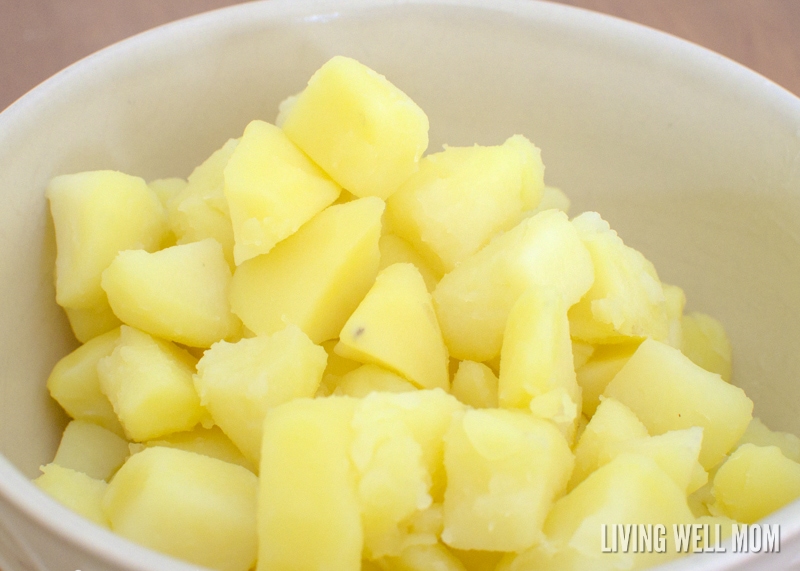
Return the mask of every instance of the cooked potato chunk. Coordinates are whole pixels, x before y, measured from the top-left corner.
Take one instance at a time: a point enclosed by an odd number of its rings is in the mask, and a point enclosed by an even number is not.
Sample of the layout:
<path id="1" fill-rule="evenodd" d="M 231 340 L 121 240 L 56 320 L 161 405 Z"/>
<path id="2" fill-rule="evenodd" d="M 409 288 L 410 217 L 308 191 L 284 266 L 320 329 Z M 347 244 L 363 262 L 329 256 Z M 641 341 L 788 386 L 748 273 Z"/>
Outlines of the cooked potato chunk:
<path id="1" fill-rule="evenodd" d="M 97 363 L 112 353 L 116 347 L 121 333 L 118 328 L 91 340 L 61 359 L 53 369 L 47 381 L 47 387 L 51 395 L 72 418 L 91 422 L 104 427 L 119 435 L 125 434 L 108 398 L 102 392 L 97 371 Z"/>
<path id="2" fill-rule="evenodd" d="M 336 385 L 332 394 L 362 398 L 373 392 L 407 392 L 417 390 L 417 388 L 404 378 L 373 364 L 366 364 L 344 374 Z"/>
<path id="3" fill-rule="evenodd" d="M 432 292 L 438 282 L 441 278 L 442 274 L 433 270 L 421 255 L 405 240 L 396 235 L 384 233 L 381 237 L 379 241 L 380 258 L 379 269 L 382 270 L 391 265 L 398 263 L 411 263 L 416 266 L 424 280 L 428 291 Z"/>
<path id="4" fill-rule="evenodd" d="M 219 243 L 211 238 L 202 241 L 168 248 L 152 254 L 141 250 L 122 251 L 103 274 L 103 285 L 115 314 L 125 323 L 159 337 L 196 347 L 208 347 L 219 340 L 232 338 L 241 331 L 241 322 L 231 312 L 228 298 L 231 279 L 230 269 L 224 259 Z"/>
<path id="5" fill-rule="evenodd" d="M 202 403 L 210 413 L 214 421 L 231 439 L 251 462 L 258 465 L 264 418 L 269 409 L 296 398 L 313 396 L 318 388 L 326 363 L 327 356 L 324 350 L 311 342 L 305 334 L 296 327 L 291 325 L 270 336 L 259 336 L 234 343 L 220 342 L 207 351 L 198 363 L 194 383 Z"/>
<path id="6" fill-rule="evenodd" d="M 639 252 L 625 245 L 619 237 L 597 213 L 587 212 L 573 219 L 573 223 L 592 257 L 595 279 L 587 294 L 574 306 L 570 308 L 570 325 L 572 337 L 592 343 L 624 342 L 634 338 L 651 337 L 658 340 L 666 341 L 669 335 L 669 325 L 666 309 L 666 300 L 661 283 L 652 264 Z"/>
<path id="7" fill-rule="evenodd" d="M 680 348 L 685 355 L 699 366 L 711 372 L 719 374 L 725 381 L 730 382 L 732 371 L 731 357 L 732 353 L 731 345 L 724 327 L 719 321 L 708 315 L 696 311 L 682 317 L 682 344 Z"/>
<path id="8" fill-rule="evenodd" d="M 744 444 L 733 453 L 719 469 L 715 475 L 711 492 L 716 501 L 709 507 L 713 513 L 726 516 L 743 523 L 753 523 L 788 504 L 800 496 L 800 464 L 785 457 L 776 446 L 758 446 L 751 444 Z"/>
<path id="9" fill-rule="evenodd" d="M 737 442 L 745 431 L 752 417 L 753 403 L 741 389 L 725 382 L 717 375 L 706 371 L 693 363 L 678 350 L 658 341 L 648 339 L 643 342 L 607 387 L 604 394 L 617 399 L 631 409 L 653 435 L 662 434 L 667 431 L 699 426 L 704 429 L 700 461 L 706 471 L 718 464 Z"/>
<path id="10" fill-rule="evenodd" d="M 448 357 L 431 300 L 423 279 L 414 265 L 406 263 L 392 265 L 379 273 L 374 284 L 341 330 L 335 351 L 342 356 L 356 361 L 376 364 L 397 372 L 420 388 L 445 388 L 449 387 Z"/>
<path id="11" fill-rule="evenodd" d="M 593 268 L 590 255 L 581 241 L 575 228 L 561 211 L 549 210 L 525 220 L 513 229 L 497 237 L 481 250 L 468 258 L 439 282 L 433 294 L 434 303 L 445 341 L 451 355 L 457 359 L 481 362 L 489 361 L 500 353 L 503 334 L 510 310 L 521 294 L 531 288 L 543 290 L 550 289 L 560 292 L 567 307 L 577 302 L 590 287 L 593 280 Z"/>
<path id="12" fill-rule="evenodd" d="M 104 527 L 109 527 L 109 521 L 102 509 L 102 500 L 108 485 L 104 480 L 95 479 L 80 471 L 74 470 L 52 463 L 41 467 L 42 475 L 33 481 L 37 486 L 59 502 L 75 512 Z"/>
<path id="13" fill-rule="evenodd" d="M 103 508 L 115 532 L 142 545 L 201 566 L 222 571 L 248 571 L 255 564 L 257 548 L 256 513 L 258 480 L 254 474 L 242 467 L 203 455 L 173 448 L 152 447 L 131 456 L 110 482 L 103 500 Z"/>
<path id="14" fill-rule="evenodd" d="M 445 439 L 445 466 L 447 474 L 447 487 L 444 498 L 444 528 L 442 536 L 443 543 L 458 549 L 501 551 L 521 551 L 543 539 L 542 526 L 553 501 L 564 491 L 573 465 L 573 456 L 564 437 L 552 424 L 521 412 L 494 409 L 490 410 L 471 410 L 455 415 Z"/>
<path id="15" fill-rule="evenodd" d="M 82 472 L 94 479 L 107 480 L 124 462 L 129 455 L 128 442 L 103 427 L 89 422 L 78 420 L 74 420 L 67 425 L 64 432 L 55 456 L 53 463 L 63 467 Z"/>
<path id="16" fill-rule="evenodd" d="M 260 468 L 260 490 L 258 500 L 258 571 L 317 571 L 321 569 L 332 571 L 351 571 L 359 569 L 362 554 L 363 534 L 355 471 L 350 460 L 350 450 L 353 440 L 352 421 L 357 400 L 346 397 L 331 397 L 323 399 L 297 399 L 269 410 L 265 419 Z"/>
<path id="17" fill-rule="evenodd" d="M 98 308 L 65 308 L 65 312 L 69 321 L 73 333 L 78 341 L 85 343 L 96 337 L 114 329 L 121 325 L 120 321 L 113 312 L 107 302 Z"/>
<path id="18" fill-rule="evenodd" d="M 237 266 L 246 260 L 267 252 L 277 243 L 297 231 L 299 227 L 320 211 L 335 201 L 341 189 L 288 139 L 281 129 L 262 121 L 253 121 L 246 128 L 224 171 L 224 192 L 228 203 L 234 236 L 234 259 Z"/>
<path id="19" fill-rule="evenodd" d="M 476 408 L 498 408 L 498 388 L 499 380 L 492 370 L 484 364 L 470 361 L 461 361 L 453 378 L 451 393 L 463 403 Z"/>
<path id="20" fill-rule="evenodd" d="M 427 156 L 420 161 L 419 168 L 388 200 L 386 214 L 388 226 L 421 253 L 433 268 L 441 273 L 449 272 L 460 262 L 486 245 L 493 236 L 516 225 L 524 211 L 535 207 L 541 199 L 544 187 L 543 177 L 544 169 L 539 150 L 524 137 L 517 134 L 503 145 L 490 147 L 446 147 L 444 151 Z"/>
<path id="21" fill-rule="evenodd" d="M 313 76 L 285 114 L 283 128 L 289 138 L 329 174 L 335 181 L 358 197 L 375 196 L 386 199 L 417 169 L 417 163 L 428 146 L 428 119 L 422 110 L 406 95 L 382 76 L 353 59 L 336 56 L 323 65 Z"/>
<path id="22" fill-rule="evenodd" d="M 196 360 L 189 353 L 169 342 L 154 338 L 144 332 L 122 325 L 119 343 L 111 354 L 98 362 L 97 369 L 102 391 L 109 399 L 129 438 L 136 441 L 146 441 L 174 432 L 189 430 L 201 420 L 203 413 L 198 396 L 192 383 L 192 376 Z"/>
<path id="23" fill-rule="evenodd" d="M 100 309 L 105 305 L 105 294 L 101 287 L 101 275 L 121 250 L 134 249 L 156 250 L 160 246 L 167 228 L 164 210 L 158 198 L 142 179 L 114 171 L 94 171 L 54 177 L 46 190 L 55 227 L 57 252 L 56 263 L 56 300 L 62 307 Z"/>
<path id="24" fill-rule="evenodd" d="M 350 315 L 373 284 L 378 271 L 381 218 L 385 204 L 378 198 L 365 198 L 328 208 L 313 218 L 297 232 L 276 246 L 269 253 L 247 261 L 236 269 L 231 288 L 231 306 L 247 327 L 255 333 L 268 335 L 285 327 L 287 322 L 298 326 L 316 343 L 336 338 Z"/>

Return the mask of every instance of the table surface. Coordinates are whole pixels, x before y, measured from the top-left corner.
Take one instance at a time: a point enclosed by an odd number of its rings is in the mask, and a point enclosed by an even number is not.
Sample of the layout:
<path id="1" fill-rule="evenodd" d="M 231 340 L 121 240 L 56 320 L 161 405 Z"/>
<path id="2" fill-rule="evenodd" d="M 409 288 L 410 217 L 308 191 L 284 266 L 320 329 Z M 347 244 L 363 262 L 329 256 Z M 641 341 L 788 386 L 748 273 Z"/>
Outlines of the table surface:
<path id="1" fill-rule="evenodd" d="M 163 23 L 208 10 L 242 2 L 238 0 L 119 0 L 111 2 L 94 0 L 0 0 L 0 111 L 42 81 L 77 60 L 114 42 Z M 714 50 L 751 68 L 796 94 L 800 94 L 800 35 L 795 31 L 800 20 L 800 0 L 556 0 L 563 3 L 607 13 L 668 32 Z"/>

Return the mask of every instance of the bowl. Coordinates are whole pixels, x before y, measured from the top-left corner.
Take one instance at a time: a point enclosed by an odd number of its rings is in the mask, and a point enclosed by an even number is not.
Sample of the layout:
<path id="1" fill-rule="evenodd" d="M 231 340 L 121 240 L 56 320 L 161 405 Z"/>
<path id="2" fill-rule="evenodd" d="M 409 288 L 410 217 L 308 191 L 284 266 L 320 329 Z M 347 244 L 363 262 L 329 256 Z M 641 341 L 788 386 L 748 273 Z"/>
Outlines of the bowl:
<path id="1" fill-rule="evenodd" d="M 800 351 L 800 100 L 752 71 L 705 49 L 645 27 L 571 7 L 527 0 L 317 0 L 301 2 L 275 0 L 234 6 L 160 27 L 98 52 L 54 76 L 0 114 L 0 276 L 0 364 L 0 567 L 5 571 L 38 570 L 188 570 L 196 568 L 135 545 L 78 517 L 40 492 L 30 481 L 53 455 L 66 419 L 49 397 L 44 382 L 53 364 L 76 345 L 64 316 L 53 300 L 54 236 L 43 191 L 50 177 L 62 173 L 111 168 L 145 177 L 183 176 L 228 138 L 238 136 L 252 118 L 274 119 L 280 100 L 302 89 L 313 71 L 334 54 L 351 55 L 390 78 L 430 115 L 432 151 L 443 145 L 497 144 L 513 133 L 527 134 L 543 151 L 548 183 L 563 188 L 573 200 L 573 213 L 597 209 L 629 244 L 645 252 L 665 281 L 683 286 L 691 308 L 718 316 L 729 331 L 735 354 L 734 378 L 755 402 L 755 412 L 773 428 L 800 434 Z M 781 525 L 781 554 L 692 556 L 672 563 L 665 569 L 786 569 L 800 561 L 800 503 L 795 503 L 767 518 Z"/>

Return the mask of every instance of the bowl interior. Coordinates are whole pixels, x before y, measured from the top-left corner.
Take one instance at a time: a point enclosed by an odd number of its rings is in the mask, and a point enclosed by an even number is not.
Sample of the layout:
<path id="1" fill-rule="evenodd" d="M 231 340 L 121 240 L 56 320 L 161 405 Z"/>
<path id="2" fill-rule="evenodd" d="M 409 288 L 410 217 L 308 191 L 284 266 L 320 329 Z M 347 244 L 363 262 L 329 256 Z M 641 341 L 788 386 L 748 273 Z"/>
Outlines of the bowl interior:
<path id="1" fill-rule="evenodd" d="M 562 188 L 573 200 L 572 214 L 597 209 L 629 244 L 643 251 L 666 281 L 685 288 L 689 309 L 710 313 L 725 323 L 734 347 L 734 379 L 756 403 L 756 413 L 772 428 L 799 433 L 800 371 L 800 189 L 800 99 L 726 59 L 666 35 L 606 17 L 561 6 L 535 2 L 315 2 L 293 3 L 287 0 L 243 5 L 183 21 L 133 38 L 78 63 L 33 91 L 0 116 L 0 260 L 0 452 L 29 478 L 51 459 L 65 419 L 47 395 L 44 383 L 52 364 L 75 345 L 53 293 L 53 232 L 43 194 L 48 179 L 57 174 L 108 167 L 144 177 L 184 176 L 229 137 L 238 137 L 251 118 L 273 120 L 280 100 L 302 89 L 312 72 L 335 53 L 351 56 L 376 69 L 409 94 L 430 115 L 432 152 L 443 145 L 497 144 L 515 132 L 525 134 L 542 149 L 548 183 Z"/>

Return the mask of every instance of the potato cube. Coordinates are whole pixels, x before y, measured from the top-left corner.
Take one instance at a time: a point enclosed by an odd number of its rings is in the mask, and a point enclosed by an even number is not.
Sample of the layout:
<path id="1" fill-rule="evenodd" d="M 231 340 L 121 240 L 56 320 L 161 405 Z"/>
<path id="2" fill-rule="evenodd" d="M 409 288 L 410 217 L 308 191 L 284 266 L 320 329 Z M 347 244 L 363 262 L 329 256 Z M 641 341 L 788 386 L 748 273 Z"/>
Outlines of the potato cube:
<path id="1" fill-rule="evenodd" d="M 277 243 L 297 231 L 300 226 L 337 199 L 341 188 L 335 183 L 289 140 L 281 129 L 265 122 L 256 120 L 247 126 L 224 171 L 224 192 L 228 203 L 234 236 L 234 259 L 237 266 L 248 259 L 267 252 Z"/>
<path id="2" fill-rule="evenodd" d="M 625 245 L 619 237 L 596 212 L 587 212 L 573 219 L 573 224 L 591 255 L 595 274 L 594 282 L 585 296 L 569 311 L 571 332 L 574 338 L 596 344 L 628 341 L 632 338 L 650 337 L 666 341 L 669 335 L 669 324 L 666 311 L 666 300 L 661 283 L 652 264 L 639 252 Z"/>
<path id="3" fill-rule="evenodd" d="M 492 370 L 484 364 L 471 361 L 461 361 L 454 376 L 450 392 L 463 403 L 475 408 L 498 408 L 498 388 L 499 380 Z"/>
<path id="4" fill-rule="evenodd" d="M 368 559 L 375 559 L 385 556 L 399 556 L 409 541 L 407 528 L 403 525 L 420 511 L 429 508 L 433 501 L 430 493 L 432 478 L 425 461 L 421 444 L 417 440 L 398 404 L 398 400 L 384 394 L 384 398 L 372 398 L 378 393 L 374 393 L 357 404 L 352 423 L 354 437 L 351 449 L 351 457 L 356 470 L 358 500 L 361 507 L 361 519 L 364 531 L 364 552 Z"/>
<path id="5" fill-rule="evenodd" d="M 114 329 L 120 326 L 121 322 L 114 314 L 111 308 L 105 300 L 103 304 L 97 308 L 65 308 L 65 312 L 69 321 L 73 333 L 78 341 L 85 343 L 96 337 Z"/>
<path id="6" fill-rule="evenodd" d="M 782 454 L 789 459 L 800 463 L 800 438 L 790 433 L 770 430 L 759 418 L 754 417 L 749 424 L 745 432 L 736 447 L 749 443 L 759 446 L 776 446 L 781 449 Z"/>
<path id="7" fill-rule="evenodd" d="M 663 434 L 655 436 L 649 436 L 610 442 L 600 450 L 599 461 L 600 466 L 606 464 L 622 453 L 631 453 L 638 454 L 652 458 L 666 474 L 670 476 L 679 488 L 690 494 L 706 484 L 709 476 L 698 462 L 698 458 L 702 443 L 703 429 L 698 426 L 686 429 L 669 431 Z"/>
<path id="8" fill-rule="evenodd" d="M 583 411 L 589 418 L 594 414 L 600 402 L 600 398 L 607 386 L 637 349 L 639 344 L 638 342 L 596 346 L 591 356 L 584 365 L 576 370 L 576 380 L 582 391 Z"/>
<path id="9" fill-rule="evenodd" d="M 570 493 L 557 501 L 547 518 L 544 528 L 550 543 L 545 550 L 538 546 L 499 566 L 504 571 L 521 571 L 530 569 L 565 570 L 581 570 L 641 569 L 676 558 L 672 524 L 694 523 L 694 519 L 687 505 L 685 494 L 649 457 L 624 453 L 595 472 Z M 617 548 L 617 552 L 603 552 L 603 524 L 610 526 L 606 530 L 606 546 L 612 546 L 610 524 L 663 525 L 666 552 Z"/>
<path id="10" fill-rule="evenodd" d="M 131 456 L 110 482 L 103 501 L 103 508 L 111 523 L 112 530 L 126 538 L 150 548 L 201 566 L 222 571 L 247 571 L 255 564 L 257 548 L 256 513 L 258 478 L 245 468 L 202 455 L 173 448 L 153 447 Z"/>
<path id="11" fill-rule="evenodd" d="M 313 76 L 286 113 L 283 128 L 289 138 L 329 174 L 335 181 L 358 197 L 375 196 L 386 199 L 417 169 L 418 161 L 428 146 L 428 119 L 422 110 L 406 95 L 382 76 L 355 60 L 341 56 L 336 56 L 323 65 Z"/>
<path id="12" fill-rule="evenodd" d="M 203 412 L 192 382 L 192 377 L 196 360 L 184 350 L 167 341 L 154 338 L 146 333 L 127 326 L 122 326 L 118 345 L 109 356 L 102 358 L 96 365 L 102 391 L 109 399 L 129 438 L 136 441 L 146 441 L 174 432 L 189 430 L 201 420 Z"/>
<path id="13" fill-rule="evenodd" d="M 658 341 L 648 339 L 643 342 L 607 387 L 604 394 L 617 399 L 631 409 L 653 435 L 662 434 L 667 431 L 699 426 L 704 428 L 700 462 L 706 470 L 718 464 L 742 436 L 752 417 L 753 403 L 741 389 L 725 382 L 717 375 L 706 371 L 693 363 L 678 350 Z"/>
<path id="14" fill-rule="evenodd" d="M 74 308 L 98 308 L 104 305 L 106 296 L 101 287 L 101 275 L 121 250 L 134 249 L 156 250 L 159 246 L 167 229 L 164 210 L 154 192 L 150 190 L 143 179 L 112 171 L 94 171 L 54 177 L 46 190 L 55 227 L 57 252 L 56 263 L 56 300 L 60 306 Z"/>
<path id="15" fill-rule="evenodd" d="M 594 345 L 576 340 L 572 339 L 572 344 L 573 364 L 576 372 L 584 365 L 585 365 L 595 352 L 596 348 Z"/>
<path id="16" fill-rule="evenodd" d="M 124 431 L 108 399 L 102 392 L 97 371 L 97 364 L 99 360 L 111 354 L 117 345 L 121 331 L 117 328 L 89 341 L 61 359 L 54 367 L 47 381 L 47 387 L 53 399 L 57 401 L 70 417 L 95 423 L 119 435 L 123 435 Z"/>
<path id="17" fill-rule="evenodd" d="M 354 370 L 362 366 L 362 364 L 336 354 L 334 350 L 335 346 L 338 342 L 338 338 L 322 342 L 321 345 L 325 350 L 328 356 L 326 367 L 323 373 L 322 380 L 315 396 L 331 396 L 340 382 L 344 374 Z"/>
<path id="18" fill-rule="evenodd" d="M 683 338 L 680 348 L 683 353 L 695 363 L 706 370 L 720 375 L 725 381 L 730 382 L 732 371 L 732 348 L 723 325 L 711 316 L 697 312 L 683 316 L 682 325 Z"/>
<path id="19" fill-rule="evenodd" d="M 279 244 L 268 253 L 245 262 L 236 269 L 231 287 L 230 299 L 233 310 L 250 330 L 266 336 L 285 327 L 287 322 L 299 326 L 316 344 L 337 337 L 347 319 L 373 284 L 378 271 L 379 255 L 378 245 L 381 229 L 381 218 L 385 205 L 379 198 L 367 198 L 329 207 L 313 218 L 297 232 Z"/>
<path id="20" fill-rule="evenodd" d="M 523 211 L 534 208 L 541 199 L 544 187 L 543 177 L 544 169 L 539 150 L 524 137 L 517 134 L 501 146 L 446 147 L 444 151 L 427 156 L 420 161 L 418 170 L 387 201 L 387 225 L 397 234 L 408 241 L 440 273 L 449 272 L 459 263 L 482 248 L 498 233 L 509 229 L 517 224 Z"/>
<path id="21" fill-rule="evenodd" d="M 101 480 L 107 480 L 122 465 L 129 455 L 128 442 L 124 440 L 112 432 L 98 425 L 89 422 L 78 420 L 74 420 L 67 425 L 64 432 L 55 456 L 53 463 L 63 467 L 82 472 L 94 479 Z"/>
<path id="22" fill-rule="evenodd" d="M 711 492 L 716 501 L 709 507 L 713 514 L 727 516 L 739 522 L 752 524 L 800 497 L 800 464 L 785 457 L 777 446 L 758 446 L 751 444 L 744 444 L 731 454 L 715 475 Z"/>
<path id="23" fill-rule="evenodd" d="M 297 398 L 313 396 L 319 386 L 327 358 L 324 350 L 311 342 L 305 334 L 296 327 L 291 325 L 269 336 L 259 336 L 234 343 L 220 342 L 207 351 L 198 363 L 194 383 L 202 403 L 210 413 L 214 421 L 240 449 L 247 459 L 258 465 L 264 419 L 268 409 Z"/>
<path id="24" fill-rule="evenodd" d="M 352 420 L 357 400 L 344 397 L 330 397 L 323 399 L 297 399 L 269 410 L 265 419 L 260 468 L 260 490 L 258 500 L 258 526 L 259 534 L 258 571 L 316 571 L 323 569 L 330 571 L 351 571 L 359 569 L 362 553 L 363 535 L 356 483 L 356 475 L 350 459 L 350 450 L 353 440 Z"/>
<path id="25" fill-rule="evenodd" d="M 37 486 L 49 495 L 73 511 L 101 526 L 109 527 L 109 521 L 102 509 L 102 500 L 108 485 L 105 481 L 93 478 L 82 472 L 74 470 L 53 463 L 40 467 L 42 474 L 33 481 Z"/>
<path id="26" fill-rule="evenodd" d="M 447 483 L 444 499 L 444 529 L 441 536 L 444 543 L 455 548 L 497 551 L 521 551 L 542 540 L 542 525 L 553 502 L 565 489 L 573 464 L 573 457 L 565 439 L 552 424 L 522 412 L 494 409 L 490 410 L 468 410 L 461 415 L 456 415 L 445 438 L 445 463 Z"/>
<path id="27" fill-rule="evenodd" d="M 246 459 L 242 453 L 217 425 L 207 428 L 197 426 L 189 431 L 173 433 L 156 440 L 146 441 L 145 446 L 150 447 L 157 446 L 175 448 L 207 456 L 244 467 L 252 472 L 257 473 L 256 465 Z M 134 446 L 142 446 L 140 443 Z"/>
<path id="28" fill-rule="evenodd" d="M 149 182 L 148 186 L 158 197 L 165 210 L 168 208 L 171 201 L 186 188 L 188 181 L 184 179 L 176 177 L 170 177 L 168 178 L 156 179 Z"/>
<path id="29" fill-rule="evenodd" d="M 564 433 L 571 443 L 575 431 L 576 423 L 581 414 L 581 391 L 577 384 L 574 369 L 567 309 L 558 293 L 545 289 L 541 290 L 531 289 L 521 295 L 510 311 L 502 343 L 498 392 L 499 403 L 504 408 L 529 408 L 535 416 L 553 421 Z"/>
<path id="30" fill-rule="evenodd" d="M 495 571 L 499 564 L 506 554 L 502 552 L 498 552 L 471 550 L 462 550 L 450 549 L 450 552 L 458 558 L 464 567 L 465 571 Z"/>
<path id="31" fill-rule="evenodd" d="M 393 265 L 381 271 L 372 287 L 345 324 L 339 335 L 340 342 L 334 350 L 340 355 L 359 362 L 376 364 L 398 373 L 420 388 L 447 388 L 449 384 L 448 357 L 434 309 L 423 279 L 414 265 L 406 263 Z"/>
<path id="32" fill-rule="evenodd" d="M 233 250 L 234 244 L 233 230 L 227 202 L 224 193 L 224 170 L 238 144 L 238 140 L 232 139 L 216 151 L 189 175 L 187 185 L 168 202 L 167 209 L 169 225 L 179 244 L 186 244 L 213 238 L 221 245 L 226 260 L 230 267 L 234 266 Z"/>
<path id="33" fill-rule="evenodd" d="M 538 290 L 552 289 L 562 294 L 566 308 L 577 302 L 591 286 L 593 279 L 593 268 L 590 255 L 564 213 L 554 210 L 549 210 L 525 220 L 513 229 L 497 237 L 481 250 L 468 258 L 439 282 L 433 294 L 434 304 L 445 341 L 451 355 L 457 359 L 484 362 L 491 360 L 500 353 L 505 326 L 510 310 L 521 294 L 532 287 Z"/>
<path id="34" fill-rule="evenodd" d="M 223 256 L 220 244 L 212 239 L 168 248 L 152 254 L 141 250 L 122 251 L 103 274 L 103 285 L 115 314 L 125 323 L 162 338 L 196 347 L 209 347 L 217 341 L 234 337 L 241 331 L 241 322 L 231 312 L 228 298 L 231 279 L 230 270 Z"/>
<path id="35" fill-rule="evenodd" d="M 441 278 L 442 274 L 433 270 L 425 259 L 405 240 L 394 234 L 383 234 L 379 241 L 380 259 L 379 266 L 379 270 L 383 270 L 387 267 L 396 263 L 411 263 L 416 266 L 424 280 L 427 288 L 430 293 L 434 290 L 436 285 Z"/>
<path id="36" fill-rule="evenodd" d="M 602 465 L 601 459 L 607 456 L 607 450 L 616 444 L 635 439 L 647 438 L 649 435 L 645 426 L 628 407 L 613 398 L 605 398 L 601 402 L 579 439 L 575 448 L 575 466 L 568 487 L 571 490 Z"/>
<path id="37" fill-rule="evenodd" d="M 392 372 L 372 364 L 365 364 L 343 375 L 333 391 L 334 395 L 347 396 L 362 398 L 373 392 L 390 392 L 394 393 L 414 391 L 418 389 L 408 381 Z"/>

